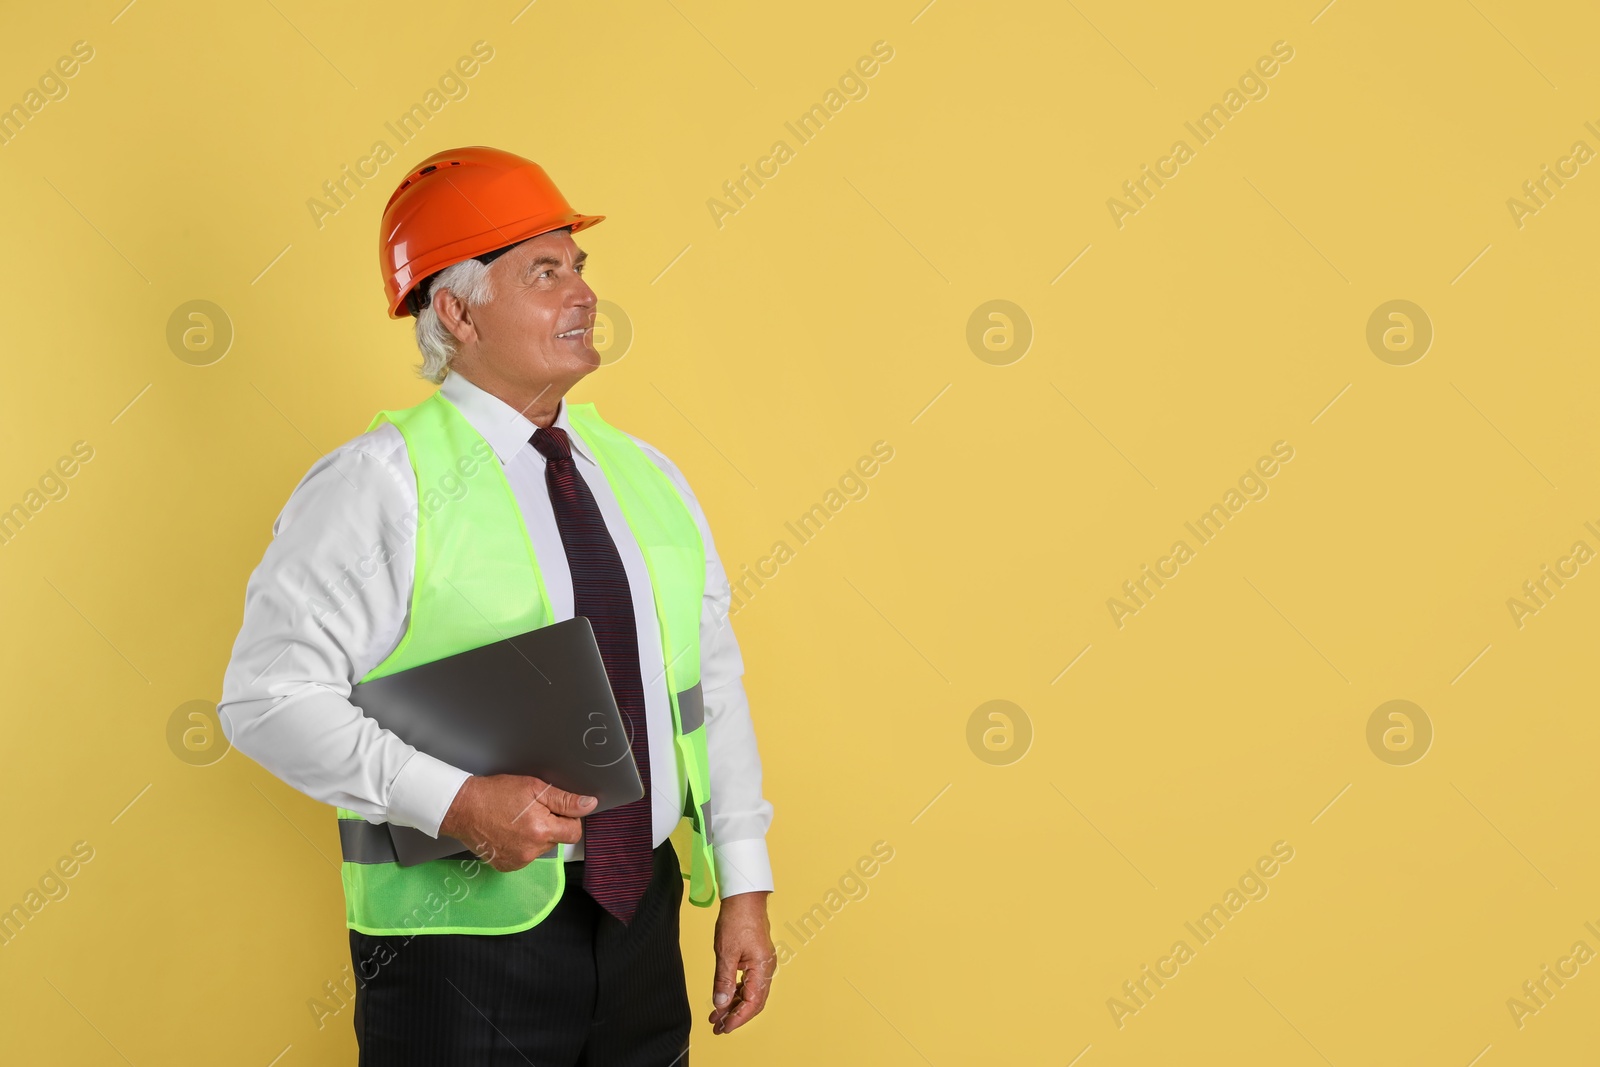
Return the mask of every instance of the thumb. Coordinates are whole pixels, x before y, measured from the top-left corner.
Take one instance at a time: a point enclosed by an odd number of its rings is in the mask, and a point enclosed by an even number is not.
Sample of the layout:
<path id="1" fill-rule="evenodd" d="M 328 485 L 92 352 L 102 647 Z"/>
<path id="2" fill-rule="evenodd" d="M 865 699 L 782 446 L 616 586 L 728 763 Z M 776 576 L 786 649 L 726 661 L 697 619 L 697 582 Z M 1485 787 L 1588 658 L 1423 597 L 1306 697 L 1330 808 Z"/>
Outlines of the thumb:
<path id="1" fill-rule="evenodd" d="M 737 958 L 732 953 L 717 953 L 713 987 L 713 1005 L 719 1009 L 727 1007 L 736 989 Z"/>
<path id="2" fill-rule="evenodd" d="M 576 794 L 550 786 L 539 799 L 549 810 L 557 814 L 570 817 L 580 817 L 590 813 L 597 804 L 597 799 L 592 796 Z"/>

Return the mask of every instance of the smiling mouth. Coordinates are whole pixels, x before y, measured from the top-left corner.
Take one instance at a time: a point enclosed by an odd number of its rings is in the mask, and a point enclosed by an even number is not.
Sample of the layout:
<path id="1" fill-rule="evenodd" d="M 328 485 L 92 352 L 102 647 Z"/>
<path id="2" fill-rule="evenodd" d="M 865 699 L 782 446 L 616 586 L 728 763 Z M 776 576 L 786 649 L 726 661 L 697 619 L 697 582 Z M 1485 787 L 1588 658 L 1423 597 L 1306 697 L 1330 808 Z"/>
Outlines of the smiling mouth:
<path id="1" fill-rule="evenodd" d="M 579 327 L 556 335 L 556 339 L 577 339 L 590 332 L 593 327 Z"/>

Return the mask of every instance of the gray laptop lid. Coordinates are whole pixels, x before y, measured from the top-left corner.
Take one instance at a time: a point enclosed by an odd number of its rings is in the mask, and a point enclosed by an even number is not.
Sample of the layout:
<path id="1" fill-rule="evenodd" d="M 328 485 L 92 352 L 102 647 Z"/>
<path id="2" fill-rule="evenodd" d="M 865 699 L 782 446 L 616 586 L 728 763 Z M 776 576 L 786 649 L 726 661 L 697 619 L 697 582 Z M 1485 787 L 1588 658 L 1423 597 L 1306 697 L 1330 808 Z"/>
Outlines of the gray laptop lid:
<path id="1" fill-rule="evenodd" d="M 644 790 L 589 619 L 579 616 L 354 686 L 349 700 L 364 713 L 421 751 L 476 775 L 507 774 L 534 775 L 563 790 L 598 797 L 596 813 L 642 798 Z M 360 850 L 374 862 L 392 858 L 404 866 L 453 855 L 471 855 L 462 843 L 444 835 L 436 839 L 415 828 L 355 823 L 348 831 L 365 837 Z M 376 831 L 386 830 L 395 854 L 388 856 Z"/>

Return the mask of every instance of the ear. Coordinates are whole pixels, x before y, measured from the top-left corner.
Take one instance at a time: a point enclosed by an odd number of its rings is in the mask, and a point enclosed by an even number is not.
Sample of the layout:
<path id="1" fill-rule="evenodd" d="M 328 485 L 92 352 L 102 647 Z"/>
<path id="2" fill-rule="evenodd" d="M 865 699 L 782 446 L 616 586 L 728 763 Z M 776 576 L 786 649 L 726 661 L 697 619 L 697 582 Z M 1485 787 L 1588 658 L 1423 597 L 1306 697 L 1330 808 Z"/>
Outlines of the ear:
<path id="1" fill-rule="evenodd" d="M 445 328 L 454 336 L 459 344 L 466 344 L 477 339 L 475 323 L 468 305 L 451 290 L 445 289 L 432 293 L 431 304 Z"/>

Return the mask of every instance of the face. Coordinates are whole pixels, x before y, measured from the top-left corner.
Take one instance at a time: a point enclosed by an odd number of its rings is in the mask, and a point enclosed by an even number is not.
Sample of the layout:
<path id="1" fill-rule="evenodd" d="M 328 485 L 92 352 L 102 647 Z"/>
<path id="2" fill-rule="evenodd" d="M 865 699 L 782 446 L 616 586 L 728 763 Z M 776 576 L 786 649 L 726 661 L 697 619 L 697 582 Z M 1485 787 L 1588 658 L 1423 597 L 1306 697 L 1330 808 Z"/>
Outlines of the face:
<path id="1" fill-rule="evenodd" d="M 582 277 L 587 254 L 578 247 L 568 232 L 555 232 L 526 240 L 495 260 L 489 267 L 492 299 L 485 304 L 464 310 L 466 320 L 451 329 L 467 328 L 460 363 L 463 372 L 479 371 L 483 377 L 520 386 L 552 386 L 564 394 L 566 387 L 600 366 L 600 357 L 592 341 L 597 296 Z"/>

